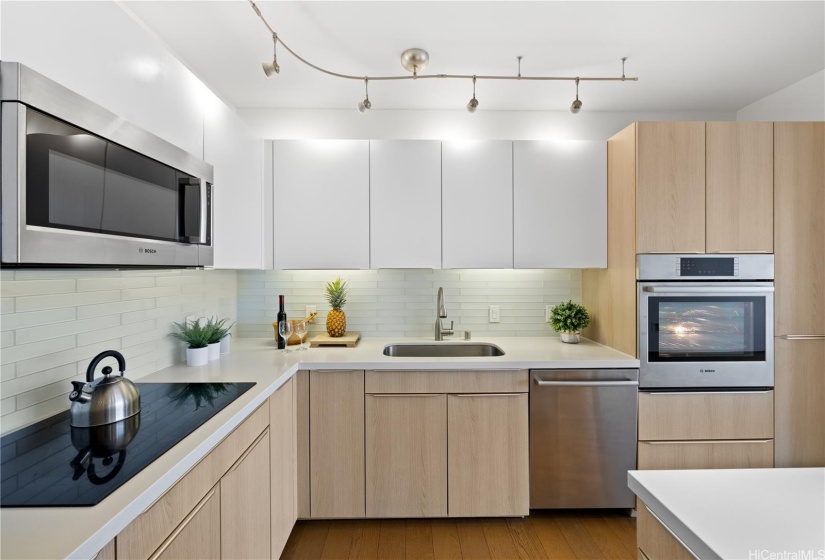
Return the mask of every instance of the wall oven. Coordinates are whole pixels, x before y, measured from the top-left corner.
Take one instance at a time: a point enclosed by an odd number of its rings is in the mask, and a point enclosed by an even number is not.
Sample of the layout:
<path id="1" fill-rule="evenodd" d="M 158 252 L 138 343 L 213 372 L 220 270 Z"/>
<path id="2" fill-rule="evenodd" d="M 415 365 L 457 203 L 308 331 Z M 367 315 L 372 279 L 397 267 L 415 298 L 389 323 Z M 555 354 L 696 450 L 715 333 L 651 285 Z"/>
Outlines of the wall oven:
<path id="1" fill-rule="evenodd" d="M 157 137 L 129 123 L 79 95 L 17 63 L 3 62 L 0 68 L 0 128 L 2 132 L 2 261 L 4 265 L 30 265 L 189 267 L 212 266 L 212 166 Z"/>
<path id="2" fill-rule="evenodd" d="M 773 334 L 774 310 L 774 276 L 773 255 L 762 254 L 714 255 L 679 255 L 648 254 L 637 256 L 640 389 L 743 388 L 769 388 L 774 386 L 774 357 Z"/>

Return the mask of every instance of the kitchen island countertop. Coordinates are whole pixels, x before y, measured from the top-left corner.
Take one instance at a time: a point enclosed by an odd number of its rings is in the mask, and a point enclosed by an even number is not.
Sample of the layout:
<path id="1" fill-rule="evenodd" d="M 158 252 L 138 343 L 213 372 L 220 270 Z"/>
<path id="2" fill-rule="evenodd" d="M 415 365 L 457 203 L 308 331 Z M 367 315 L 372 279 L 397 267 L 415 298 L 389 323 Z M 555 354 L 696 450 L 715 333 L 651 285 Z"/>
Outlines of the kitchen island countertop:
<path id="1" fill-rule="evenodd" d="M 16 508 L 0 508 L 0 557 L 18 559 L 91 558 L 140 514 L 149 507 L 299 370 L 324 369 L 438 369 L 498 369 L 639 368 L 639 360 L 584 338 L 579 344 L 565 344 L 555 337 L 518 338 L 514 337 L 479 337 L 469 343 L 486 342 L 496 344 L 505 352 L 505 356 L 469 358 L 404 358 L 383 356 L 382 351 L 387 343 L 434 342 L 430 339 L 362 339 L 355 348 L 313 348 L 307 351 L 284 354 L 276 349 L 273 339 L 234 339 L 231 353 L 202 367 L 187 367 L 183 362 L 141 378 L 140 382 L 255 382 L 256 385 L 97 505 L 92 507 Z M 445 341 L 449 343 L 465 343 L 461 341 Z"/>

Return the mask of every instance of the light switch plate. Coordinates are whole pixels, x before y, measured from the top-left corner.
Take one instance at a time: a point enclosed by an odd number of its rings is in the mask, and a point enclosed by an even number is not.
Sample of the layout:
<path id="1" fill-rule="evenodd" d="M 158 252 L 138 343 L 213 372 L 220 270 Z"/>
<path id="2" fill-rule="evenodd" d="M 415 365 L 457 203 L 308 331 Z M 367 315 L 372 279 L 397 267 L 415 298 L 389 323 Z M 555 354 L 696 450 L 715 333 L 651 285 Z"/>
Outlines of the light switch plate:
<path id="1" fill-rule="evenodd" d="M 500 305 L 489 305 L 489 323 L 496 323 L 500 322 Z"/>
<path id="2" fill-rule="evenodd" d="M 305 316 L 308 317 L 313 313 L 317 312 L 317 306 L 315 305 L 306 305 L 305 308 Z"/>

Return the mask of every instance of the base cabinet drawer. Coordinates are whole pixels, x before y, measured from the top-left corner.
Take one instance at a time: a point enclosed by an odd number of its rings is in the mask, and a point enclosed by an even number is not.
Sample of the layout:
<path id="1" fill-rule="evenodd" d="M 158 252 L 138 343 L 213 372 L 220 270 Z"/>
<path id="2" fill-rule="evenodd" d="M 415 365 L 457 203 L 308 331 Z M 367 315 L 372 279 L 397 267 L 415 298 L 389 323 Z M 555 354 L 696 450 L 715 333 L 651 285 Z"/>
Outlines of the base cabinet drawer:
<path id="1" fill-rule="evenodd" d="M 774 464 L 774 440 L 746 440 L 714 441 L 689 440 L 683 441 L 638 442 L 638 470 L 705 469 L 753 468 L 771 468 Z"/>
<path id="2" fill-rule="evenodd" d="M 698 558 L 657 519 L 643 502 L 639 502 L 637 522 L 637 543 L 640 553 L 638 557 L 649 560 L 698 560 Z"/>
<path id="3" fill-rule="evenodd" d="M 221 517 L 220 488 L 217 486 L 209 492 L 148 560 L 217 560 L 221 558 Z"/>

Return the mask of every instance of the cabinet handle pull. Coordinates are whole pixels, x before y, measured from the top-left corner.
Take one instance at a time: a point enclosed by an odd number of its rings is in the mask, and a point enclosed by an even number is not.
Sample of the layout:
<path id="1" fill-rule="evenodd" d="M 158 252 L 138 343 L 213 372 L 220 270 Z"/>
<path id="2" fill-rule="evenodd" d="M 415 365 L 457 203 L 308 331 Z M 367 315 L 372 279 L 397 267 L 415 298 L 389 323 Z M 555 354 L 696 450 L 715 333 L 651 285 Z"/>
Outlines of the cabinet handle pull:
<path id="1" fill-rule="evenodd" d="M 774 440 L 771 439 L 760 439 L 756 440 L 683 440 L 661 441 L 642 441 L 642 443 L 653 445 L 668 445 L 691 444 L 697 444 L 720 443 L 729 444 L 768 443 Z"/>
<path id="2" fill-rule="evenodd" d="M 365 396 L 372 397 L 434 397 L 438 397 L 442 395 L 437 393 L 405 393 L 383 394 L 371 394 L 369 393 Z"/>
<path id="3" fill-rule="evenodd" d="M 683 540 L 676 535 L 655 513 L 651 511 L 649 507 L 645 504 L 645 508 L 650 515 L 675 539 L 697 560 L 701 560 L 701 558 L 697 555 L 685 544 Z"/>
<path id="4" fill-rule="evenodd" d="M 168 547 L 175 539 L 186 527 L 191 521 L 200 511 L 213 496 L 216 492 L 217 486 L 214 486 L 210 491 L 195 507 L 172 533 L 150 557 L 149 560 L 157 560 L 165 551 Z"/>
<path id="5" fill-rule="evenodd" d="M 741 394 L 750 395 L 771 393 L 774 389 L 763 389 L 765 390 L 743 391 L 667 391 L 660 392 L 642 391 L 645 395 L 683 395 L 681 396 L 690 395 L 734 395 Z"/>
<path id="6" fill-rule="evenodd" d="M 711 251 L 706 253 L 711 254 L 772 254 L 768 251 L 764 250 L 748 250 L 750 251 L 742 250 L 722 250 L 718 251 Z"/>
<path id="7" fill-rule="evenodd" d="M 453 394 L 449 396 L 462 397 L 517 397 L 522 396 L 528 393 L 477 393 L 475 394 Z"/>
<path id="8" fill-rule="evenodd" d="M 311 371 L 322 373 L 338 373 L 349 372 L 360 371 L 362 370 L 350 369 L 316 369 Z"/>
<path id="9" fill-rule="evenodd" d="M 240 465 L 243 461 L 254 449 L 263 438 L 268 435 L 269 431 L 268 426 L 253 442 L 247 449 L 236 461 L 230 468 L 227 472 L 234 472 Z"/>
<path id="10" fill-rule="evenodd" d="M 798 335 L 781 335 L 777 338 L 788 340 L 814 340 L 825 339 L 825 335 L 805 334 Z"/>

